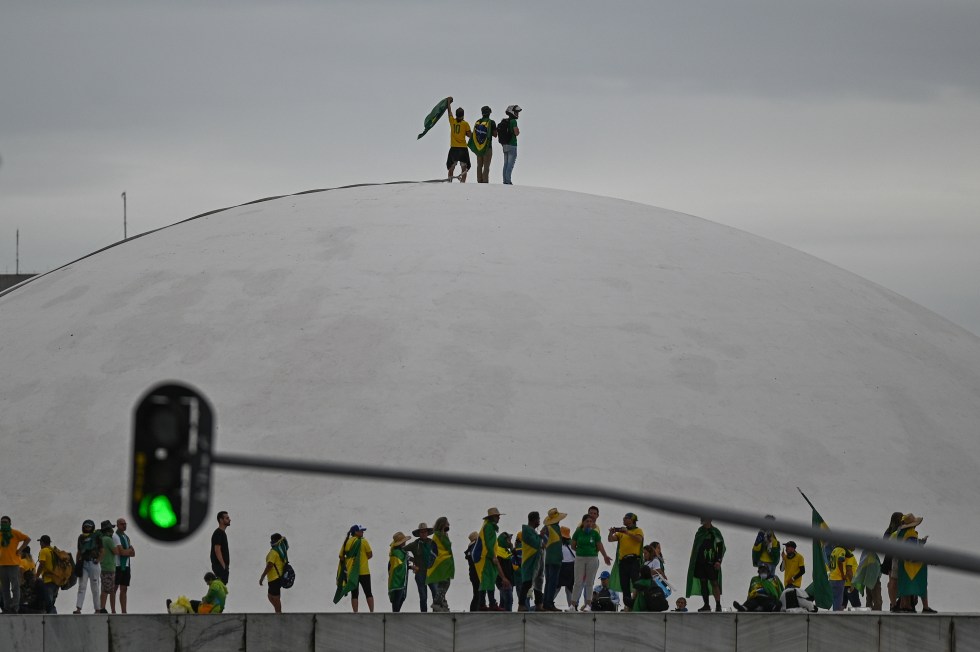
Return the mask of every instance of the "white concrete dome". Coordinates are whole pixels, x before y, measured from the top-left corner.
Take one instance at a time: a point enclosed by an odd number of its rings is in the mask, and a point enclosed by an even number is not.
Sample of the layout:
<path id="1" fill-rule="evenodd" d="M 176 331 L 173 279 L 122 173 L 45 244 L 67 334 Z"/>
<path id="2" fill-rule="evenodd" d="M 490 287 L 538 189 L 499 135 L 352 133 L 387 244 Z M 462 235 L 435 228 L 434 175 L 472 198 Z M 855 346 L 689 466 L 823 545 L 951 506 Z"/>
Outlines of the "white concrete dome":
<path id="1" fill-rule="evenodd" d="M 144 390 L 162 380 L 179 379 L 202 389 L 215 407 L 220 451 L 574 480 L 674 495 L 806 520 L 810 513 L 795 489 L 802 486 L 830 524 L 879 534 L 896 509 L 926 516 L 920 531 L 942 546 L 966 546 L 977 533 L 980 487 L 980 338 L 877 285 L 790 248 L 700 219 L 635 203 L 568 192 L 516 187 L 436 184 L 363 187 L 288 197 L 222 211 L 145 235 L 73 263 L 0 296 L 0 407 L 2 511 L 33 538 L 49 533 L 59 546 L 72 548 L 83 518 L 116 519 L 127 507 L 131 409 Z M 506 513 L 500 527 L 514 533 L 529 511 L 560 507 L 572 528 L 589 504 L 569 499 L 218 469 L 212 508 L 231 511 L 232 574 L 229 610 L 269 610 L 263 589 L 256 587 L 271 531 L 286 533 L 300 578 L 283 599 L 286 611 L 329 610 L 336 551 L 350 523 L 364 523 L 375 551 L 372 572 L 379 609 L 385 610 L 386 550 L 393 534 L 446 513 L 453 525 L 458 581 L 449 595 L 456 609 L 469 602 L 463 544 L 491 505 Z M 212 520 L 180 547 L 155 546 L 136 529 L 132 610 L 159 611 L 164 597 L 202 594 Z M 665 548 L 668 574 L 681 585 L 696 522 L 640 511 L 640 525 Z M 745 596 L 754 533 L 727 528 L 726 603 Z M 976 610 L 976 580 L 935 570 L 931 603 L 939 609 Z M 602 528 L 617 524 L 627 506 L 600 503 Z M 405 610 L 418 610 L 411 584 Z"/>

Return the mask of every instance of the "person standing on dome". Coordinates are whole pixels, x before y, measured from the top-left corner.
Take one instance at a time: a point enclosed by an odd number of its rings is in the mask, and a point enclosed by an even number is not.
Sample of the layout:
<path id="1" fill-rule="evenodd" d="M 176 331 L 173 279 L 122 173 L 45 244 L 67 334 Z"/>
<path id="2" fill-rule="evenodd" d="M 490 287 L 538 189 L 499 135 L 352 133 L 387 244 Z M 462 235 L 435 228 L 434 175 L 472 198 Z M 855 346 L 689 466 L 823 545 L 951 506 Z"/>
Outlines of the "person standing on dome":
<path id="1" fill-rule="evenodd" d="M 21 568 L 20 552 L 22 548 L 30 544 L 30 536 L 12 528 L 12 519 L 5 515 L 0 518 L 0 597 L 2 597 L 2 607 L 4 613 L 18 613 L 20 604 Z"/>
<path id="2" fill-rule="evenodd" d="M 780 570 L 784 570 L 784 584 L 785 588 L 801 588 L 802 582 L 802 578 L 805 573 L 805 560 L 802 554 L 797 551 L 797 545 L 795 541 L 788 541 L 785 545 L 785 550 L 781 555 Z"/>
<path id="3" fill-rule="evenodd" d="M 543 611 L 558 611 L 555 605 L 555 600 L 558 592 L 561 567 L 564 560 L 560 521 L 568 515 L 561 512 L 556 508 L 552 508 L 548 511 L 541 534 L 544 539 L 545 586 Z"/>
<path id="4" fill-rule="evenodd" d="M 350 592 L 352 611 L 358 613 L 360 588 L 363 588 L 370 613 L 374 611 L 374 601 L 371 584 L 369 561 L 373 556 L 373 552 L 369 543 L 364 537 L 365 527 L 355 524 L 350 529 L 340 555 L 346 566 L 347 578 L 344 593 Z"/>
<path id="5" fill-rule="evenodd" d="M 696 533 L 692 547 L 687 580 L 686 597 L 700 594 L 704 601 L 704 605 L 698 609 L 699 613 L 711 611 L 709 600 L 709 593 L 715 597 L 715 612 L 721 612 L 722 576 L 722 563 L 726 548 L 722 535 L 718 529 L 713 526 L 710 518 L 702 517 L 700 526 Z"/>
<path id="6" fill-rule="evenodd" d="M 281 598 L 282 578 L 285 567 L 288 562 L 288 541 L 279 533 L 273 533 L 270 537 L 270 549 L 265 558 L 266 564 L 259 580 L 259 585 L 263 585 L 263 580 L 268 578 L 267 598 L 272 605 L 276 614 L 282 614 Z M 354 611 L 358 611 L 355 606 Z"/>
<path id="7" fill-rule="evenodd" d="M 619 589 L 623 594 L 626 610 L 631 610 L 633 605 L 632 590 L 632 584 L 639 578 L 639 571 L 642 564 L 641 553 L 644 542 L 644 531 L 637 526 L 637 514 L 629 512 L 624 515 L 621 527 L 611 527 L 607 538 L 609 542 L 617 542 L 616 561 L 613 570 L 614 581 L 618 577 Z"/>
<path id="8" fill-rule="evenodd" d="M 435 557 L 427 572 L 427 582 L 431 587 L 433 595 L 433 612 L 449 612 L 449 607 L 446 597 L 455 573 L 455 568 L 451 542 L 448 535 L 450 525 L 447 516 L 441 516 L 436 520 L 432 539 L 435 545 Z"/>
<path id="9" fill-rule="evenodd" d="M 82 532 L 77 539 L 76 566 L 82 567 L 78 574 L 78 587 L 75 614 L 80 614 L 84 603 L 88 583 L 91 587 L 93 602 L 94 612 L 98 613 L 98 586 L 100 574 L 99 560 L 100 556 L 100 534 L 95 531 L 95 524 L 93 520 L 87 518 L 82 524 Z"/>
<path id="10" fill-rule="evenodd" d="M 507 117 L 497 125 L 497 132 L 504 156 L 503 177 L 503 184 L 512 185 L 512 173 L 516 163 L 518 138 L 520 131 L 518 124 L 518 118 L 522 108 L 515 104 L 507 107 L 506 112 Z"/>
<path id="11" fill-rule="evenodd" d="M 775 574 L 777 562 L 780 558 L 781 548 L 780 543 L 773 530 L 759 530 L 752 551 L 752 565 L 757 568 L 762 562 L 769 567 L 769 572 L 770 576 Z M 774 515 L 766 515 L 764 519 L 775 521 Z"/>
<path id="12" fill-rule="evenodd" d="M 492 157 L 492 141 L 497 135 L 497 129 L 496 122 L 490 118 L 491 109 L 488 105 L 481 108 L 482 117 L 473 124 L 473 132 L 468 144 L 469 149 L 473 151 L 477 158 L 477 175 L 478 183 L 488 183 L 490 164 Z"/>
<path id="13" fill-rule="evenodd" d="M 389 551 L 388 574 L 388 593 L 393 613 L 398 613 L 407 596 L 408 570 L 407 554 L 404 545 L 412 538 L 399 531 L 393 535 Z"/>
<path id="14" fill-rule="evenodd" d="M 418 529 L 412 531 L 412 535 L 416 537 L 414 541 L 404 546 L 404 550 L 411 554 L 410 567 L 413 572 L 419 595 L 420 605 L 420 612 L 427 613 L 428 596 L 427 571 L 434 561 L 436 556 L 436 546 L 430 536 L 435 531 L 424 522 L 419 524 Z"/>
<path id="15" fill-rule="evenodd" d="M 469 123 L 464 120 L 464 109 L 460 107 L 456 109 L 454 119 L 451 105 L 452 97 L 447 97 L 447 108 L 446 108 L 450 130 L 450 147 L 447 159 L 447 181 L 451 182 L 454 177 L 455 167 L 458 162 L 461 168 L 460 182 L 465 183 L 468 171 L 471 165 L 466 139 L 472 134 Z"/>
<path id="16" fill-rule="evenodd" d="M 225 586 L 229 583 L 230 561 L 230 553 L 228 539 L 226 530 L 230 525 L 231 519 L 227 511 L 219 511 L 216 517 L 218 524 L 211 537 L 211 545 L 210 558 L 212 567 L 212 571 L 222 582 Z"/>

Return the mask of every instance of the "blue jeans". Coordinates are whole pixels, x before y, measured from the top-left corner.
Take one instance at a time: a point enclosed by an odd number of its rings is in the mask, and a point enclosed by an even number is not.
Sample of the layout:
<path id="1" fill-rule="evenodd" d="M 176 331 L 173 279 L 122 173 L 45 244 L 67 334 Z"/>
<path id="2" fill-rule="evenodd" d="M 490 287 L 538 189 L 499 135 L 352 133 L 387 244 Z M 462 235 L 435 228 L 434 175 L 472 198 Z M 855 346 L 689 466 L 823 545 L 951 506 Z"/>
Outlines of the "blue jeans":
<path id="1" fill-rule="evenodd" d="M 508 589 L 500 588 L 500 599 L 499 603 L 502 608 L 507 611 L 513 611 L 514 595 L 514 587 L 512 586 Z"/>
<path id="2" fill-rule="evenodd" d="M 504 157 L 503 176 L 503 183 L 508 185 L 512 184 L 511 177 L 517 158 L 517 145 L 502 145 Z"/>
<path id="3" fill-rule="evenodd" d="M 559 588 L 558 582 L 561 568 L 561 564 L 545 564 L 545 585 L 544 606 L 547 608 L 555 608 L 554 602 Z"/>
<path id="4" fill-rule="evenodd" d="M 59 590 L 59 587 L 53 583 L 44 583 L 42 591 L 42 603 L 45 613 L 50 614 L 57 614 L 55 604 Z"/>
<path id="5" fill-rule="evenodd" d="M 833 604 L 832 611 L 843 611 L 843 602 L 845 587 L 845 580 L 832 580 L 830 581 L 833 597 Z"/>
<path id="6" fill-rule="evenodd" d="M 426 583 L 426 572 L 415 573 L 415 580 L 419 594 L 420 604 L 420 612 L 425 613 L 427 612 L 428 593 L 429 587 Z M 431 589 L 434 597 L 436 595 L 434 585 Z"/>

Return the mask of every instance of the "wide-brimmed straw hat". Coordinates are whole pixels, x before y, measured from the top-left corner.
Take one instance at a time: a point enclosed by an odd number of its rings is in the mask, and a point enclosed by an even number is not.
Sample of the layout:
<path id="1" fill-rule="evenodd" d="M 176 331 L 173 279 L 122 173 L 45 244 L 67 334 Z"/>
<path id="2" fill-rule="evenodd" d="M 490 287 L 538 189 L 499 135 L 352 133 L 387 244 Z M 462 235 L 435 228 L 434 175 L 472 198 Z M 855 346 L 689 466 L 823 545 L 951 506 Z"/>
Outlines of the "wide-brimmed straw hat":
<path id="1" fill-rule="evenodd" d="M 544 525 L 548 526 L 549 525 L 555 524 L 567 517 L 567 514 L 559 512 L 557 508 L 549 508 L 546 519 L 544 521 Z"/>
<path id="2" fill-rule="evenodd" d="M 490 507 L 487 512 L 487 516 L 483 518 L 485 520 L 490 517 L 495 516 L 500 516 L 505 515 L 499 512 L 498 508 L 494 507 Z"/>
<path id="3" fill-rule="evenodd" d="M 404 533 L 399 531 L 394 534 L 392 543 L 390 545 L 391 548 L 399 547 L 408 541 L 411 537 L 405 535 Z"/>
<path id="4" fill-rule="evenodd" d="M 902 530 L 910 528 L 914 528 L 921 524 L 923 517 L 917 517 L 912 513 L 908 513 L 903 516 L 901 524 L 897 529 Z"/>
<path id="5" fill-rule="evenodd" d="M 434 529 L 429 527 L 425 522 L 419 524 L 417 529 L 412 531 L 412 536 L 418 537 L 423 533 L 430 535 L 434 533 Z"/>

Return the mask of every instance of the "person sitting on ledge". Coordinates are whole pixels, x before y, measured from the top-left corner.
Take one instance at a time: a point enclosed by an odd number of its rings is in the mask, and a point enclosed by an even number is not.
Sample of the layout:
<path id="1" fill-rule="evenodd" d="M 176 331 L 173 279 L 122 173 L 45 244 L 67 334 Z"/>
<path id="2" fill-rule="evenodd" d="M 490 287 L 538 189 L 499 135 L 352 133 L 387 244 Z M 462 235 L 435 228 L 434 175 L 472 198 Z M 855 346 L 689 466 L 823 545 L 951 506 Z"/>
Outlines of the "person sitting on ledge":
<path id="1" fill-rule="evenodd" d="M 185 614 L 189 613 L 202 614 L 219 614 L 223 612 L 228 592 L 226 585 L 212 572 L 207 572 L 204 576 L 204 580 L 209 588 L 208 593 L 200 600 L 188 600 L 185 596 L 181 596 L 176 600 L 166 599 L 167 611 L 172 614 Z"/>
<path id="2" fill-rule="evenodd" d="M 750 611 L 767 612 L 778 611 L 781 605 L 779 600 L 783 591 L 783 586 L 778 577 L 771 574 L 769 565 L 761 562 L 758 567 L 758 573 L 750 582 L 748 593 L 748 598 L 744 603 L 732 602 L 735 609 L 741 612 Z"/>

